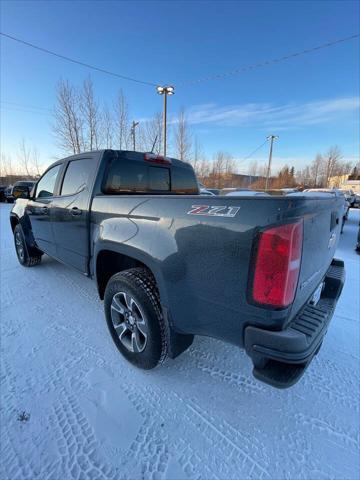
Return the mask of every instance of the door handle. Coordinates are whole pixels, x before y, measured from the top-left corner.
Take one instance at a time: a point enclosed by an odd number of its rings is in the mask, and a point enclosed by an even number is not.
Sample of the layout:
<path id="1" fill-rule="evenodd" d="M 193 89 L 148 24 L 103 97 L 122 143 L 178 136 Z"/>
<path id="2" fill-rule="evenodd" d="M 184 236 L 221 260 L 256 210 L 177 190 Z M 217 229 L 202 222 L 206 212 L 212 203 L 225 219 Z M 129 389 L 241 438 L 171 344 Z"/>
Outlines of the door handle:
<path id="1" fill-rule="evenodd" d="M 72 216 L 78 216 L 82 214 L 82 210 L 81 210 L 77 207 L 73 207 L 70 212 Z"/>
<path id="2" fill-rule="evenodd" d="M 48 211 L 48 207 L 44 206 L 45 207 L 41 207 L 41 212 L 44 214 L 48 214 L 49 210 Z"/>

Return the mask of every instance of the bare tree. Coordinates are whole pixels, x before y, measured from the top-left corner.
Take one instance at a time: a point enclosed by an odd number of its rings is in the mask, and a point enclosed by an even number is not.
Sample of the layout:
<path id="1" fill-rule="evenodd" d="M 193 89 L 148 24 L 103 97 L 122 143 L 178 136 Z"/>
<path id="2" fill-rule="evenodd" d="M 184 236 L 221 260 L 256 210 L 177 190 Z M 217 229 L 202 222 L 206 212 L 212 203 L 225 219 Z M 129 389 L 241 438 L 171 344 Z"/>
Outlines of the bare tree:
<path id="1" fill-rule="evenodd" d="M 6 177 L 8 173 L 7 172 L 7 156 L 2 151 L 1 155 L 0 166 L 0 177 Z"/>
<path id="2" fill-rule="evenodd" d="M 308 188 L 313 185 L 313 179 L 310 166 L 308 165 L 301 170 L 297 171 L 295 176 L 296 180 L 296 182 L 302 186 L 302 187 L 306 187 Z"/>
<path id="3" fill-rule="evenodd" d="M 40 177 L 43 169 L 39 161 L 40 157 L 38 150 L 34 147 L 32 151 L 32 155 L 31 160 L 32 169 L 34 172 L 36 176 Z"/>
<path id="4" fill-rule="evenodd" d="M 251 162 L 249 166 L 248 173 L 250 177 L 249 180 L 249 185 L 251 185 L 255 180 L 256 182 L 256 177 L 258 169 L 258 165 L 256 160 L 255 160 Z"/>
<path id="5" fill-rule="evenodd" d="M 197 174 L 198 172 L 200 163 L 203 156 L 202 146 L 201 145 L 199 141 L 197 136 L 195 136 L 194 140 L 194 144 L 193 157 L 191 161 L 190 162 L 194 169 Z"/>
<path id="6" fill-rule="evenodd" d="M 175 150 L 177 158 L 184 161 L 189 161 L 191 154 L 191 143 L 192 145 L 191 135 L 185 113 L 185 109 L 181 109 L 178 117 L 177 122 L 174 128 L 174 134 Z"/>
<path id="7" fill-rule="evenodd" d="M 328 187 L 330 178 L 336 174 L 338 170 L 339 163 L 342 157 L 342 155 L 340 150 L 338 146 L 332 146 L 325 155 L 326 169 L 326 178 L 325 176 L 326 182 L 326 187 L 327 185 Z"/>
<path id="8" fill-rule="evenodd" d="M 318 184 L 322 183 L 322 176 L 324 168 L 324 160 L 323 156 L 319 153 L 318 153 L 312 163 L 310 167 L 310 170 L 312 178 L 312 184 L 315 188 Z"/>
<path id="9" fill-rule="evenodd" d="M 128 105 L 125 97 L 122 90 L 119 90 L 117 98 L 115 104 L 115 123 L 116 137 L 117 145 L 120 150 L 128 148 L 129 140 L 129 135 L 130 131 L 128 115 Z"/>
<path id="10" fill-rule="evenodd" d="M 159 111 L 151 120 L 144 122 L 140 123 L 139 127 L 139 144 L 141 149 L 145 151 L 152 151 L 157 154 L 161 154 L 162 150 L 163 136 L 163 122 L 162 115 Z"/>
<path id="11" fill-rule="evenodd" d="M 252 183 L 251 188 L 256 189 L 264 189 L 265 187 L 267 171 L 267 166 L 265 165 L 263 165 L 258 168 L 258 176 L 256 180 Z"/>
<path id="12" fill-rule="evenodd" d="M 74 87 L 70 85 L 68 81 L 61 80 L 57 87 L 57 102 L 54 111 L 54 118 L 53 131 L 60 147 L 66 152 L 80 153 L 83 145 L 83 125 L 80 108 L 80 98 L 78 93 Z"/>
<path id="13" fill-rule="evenodd" d="M 258 165 L 256 160 L 255 160 L 251 162 L 249 168 L 249 174 L 250 176 L 255 177 L 257 174 L 258 169 Z"/>
<path id="14" fill-rule="evenodd" d="M 224 178 L 224 186 L 228 187 L 232 187 L 233 185 L 233 176 L 235 172 L 236 168 L 235 162 L 232 156 L 228 154 L 225 154 Z"/>
<path id="15" fill-rule="evenodd" d="M 212 165 L 211 177 L 213 178 L 213 183 L 215 188 L 223 188 L 223 178 L 222 178 L 225 171 L 226 159 L 226 155 L 223 151 L 218 151 L 214 157 Z"/>
<path id="16" fill-rule="evenodd" d="M 94 97 L 93 84 L 90 77 L 83 82 L 83 85 L 80 98 L 80 110 L 83 117 L 84 133 L 84 149 L 92 151 L 99 148 L 99 127 L 100 123 L 99 116 L 99 110 L 98 105 Z"/>
<path id="17" fill-rule="evenodd" d="M 26 145 L 26 143 L 24 139 L 22 139 L 19 145 L 18 159 L 23 171 L 26 175 L 27 177 L 31 177 L 32 174 L 31 169 L 31 151 Z"/>
<path id="18" fill-rule="evenodd" d="M 11 155 L 8 155 L 4 153 L 1 153 L 0 172 L 0 176 L 3 177 L 11 177 L 17 174 L 17 170 L 14 166 L 12 162 L 12 158 Z"/>
<path id="19" fill-rule="evenodd" d="M 200 181 L 201 182 L 206 184 L 206 183 L 209 178 L 211 167 L 211 163 L 204 158 L 198 163 L 196 172 L 197 176 Z M 206 186 L 211 187 L 210 183 Z"/>
<path id="20" fill-rule="evenodd" d="M 104 105 L 102 113 L 101 122 L 101 136 L 103 140 L 101 143 L 106 148 L 110 148 L 110 150 L 113 146 L 113 141 L 114 137 L 113 126 L 114 122 L 111 114 L 109 109 L 107 105 Z"/>

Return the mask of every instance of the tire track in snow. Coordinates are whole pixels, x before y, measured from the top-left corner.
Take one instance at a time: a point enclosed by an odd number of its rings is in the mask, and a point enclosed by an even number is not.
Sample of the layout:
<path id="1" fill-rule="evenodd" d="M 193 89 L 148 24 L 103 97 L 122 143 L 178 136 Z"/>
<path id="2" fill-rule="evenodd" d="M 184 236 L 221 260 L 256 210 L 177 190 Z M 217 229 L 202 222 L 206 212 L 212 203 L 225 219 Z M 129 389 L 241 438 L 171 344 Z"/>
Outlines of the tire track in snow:
<path id="1" fill-rule="evenodd" d="M 257 442 L 252 442 L 233 427 L 225 420 L 219 422 L 212 416 L 206 412 L 193 400 L 185 400 L 177 394 L 175 394 L 178 398 L 197 418 L 201 420 L 202 424 L 199 428 L 203 435 L 208 437 L 216 447 L 221 442 L 229 454 L 227 462 L 232 455 L 236 455 L 241 461 L 243 467 L 248 470 L 245 474 L 247 478 L 271 478 L 266 466 L 269 461 L 263 457 L 263 464 L 254 458 L 254 454 L 262 457 L 263 445 L 256 445 Z"/>
<path id="2" fill-rule="evenodd" d="M 60 458 L 60 474 L 64 475 L 64 478 L 70 478 L 76 480 L 82 478 L 98 480 L 110 480 L 118 478 L 118 472 L 111 466 L 102 464 L 102 460 L 99 455 L 99 446 L 97 442 L 92 428 L 81 411 L 74 396 L 63 390 L 60 401 L 54 408 L 52 422 L 56 432 L 55 432 Z"/>

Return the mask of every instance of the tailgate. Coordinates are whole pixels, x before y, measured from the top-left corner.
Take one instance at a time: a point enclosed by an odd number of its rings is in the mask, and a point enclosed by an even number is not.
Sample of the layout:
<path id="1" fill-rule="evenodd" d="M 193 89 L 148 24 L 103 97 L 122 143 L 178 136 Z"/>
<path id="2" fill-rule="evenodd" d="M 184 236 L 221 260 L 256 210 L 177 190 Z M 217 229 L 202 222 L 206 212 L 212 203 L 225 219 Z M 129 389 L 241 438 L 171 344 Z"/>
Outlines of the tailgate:
<path id="1" fill-rule="evenodd" d="M 297 291 L 293 305 L 291 315 L 291 319 L 297 314 L 299 310 L 311 297 L 316 289 L 322 281 L 331 263 L 339 240 L 344 206 L 344 200 L 343 196 L 332 194 L 318 194 L 314 195 L 309 193 L 306 202 L 306 210 L 310 213 L 304 214 L 304 230 L 302 259 Z"/>

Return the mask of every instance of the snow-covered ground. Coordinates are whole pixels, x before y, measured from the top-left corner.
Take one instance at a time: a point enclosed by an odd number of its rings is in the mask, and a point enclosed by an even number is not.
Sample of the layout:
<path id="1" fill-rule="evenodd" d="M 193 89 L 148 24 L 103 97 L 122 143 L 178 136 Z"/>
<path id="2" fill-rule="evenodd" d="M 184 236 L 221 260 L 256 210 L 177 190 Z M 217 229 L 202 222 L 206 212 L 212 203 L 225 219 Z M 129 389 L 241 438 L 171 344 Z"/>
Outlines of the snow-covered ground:
<path id="1" fill-rule="evenodd" d="M 140 371 L 132 367 L 119 355 L 110 338 L 105 325 L 102 303 L 98 300 L 95 283 L 48 257 L 38 267 L 25 269 L 17 263 L 8 219 L 9 206 L 1 204 L 1 427 L 0 480 L 69 479 L 242 479 L 246 478 L 301 479 L 359 479 L 359 257 L 354 251 L 360 211 L 352 210 L 336 255 L 345 260 L 347 273 L 346 284 L 322 349 L 299 384 L 288 390 L 277 390 L 258 382 L 252 377 L 250 362 L 243 351 L 212 339 L 197 338 L 191 348 L 176 360 L 168 360 L 163 367 L 149 372 Z"/>

